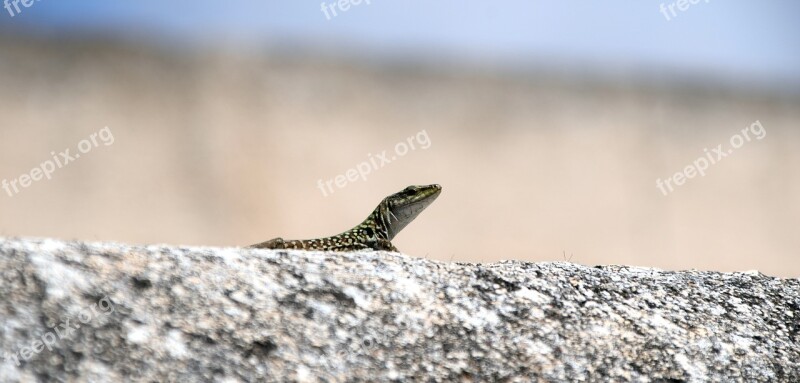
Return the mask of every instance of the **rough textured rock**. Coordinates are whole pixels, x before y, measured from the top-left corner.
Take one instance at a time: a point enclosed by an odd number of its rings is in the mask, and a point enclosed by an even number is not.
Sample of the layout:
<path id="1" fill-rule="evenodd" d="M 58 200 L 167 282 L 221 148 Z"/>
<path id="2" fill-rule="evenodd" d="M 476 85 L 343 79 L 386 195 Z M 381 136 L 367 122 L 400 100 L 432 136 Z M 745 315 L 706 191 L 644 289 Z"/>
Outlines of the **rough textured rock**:
<path id="1" fill-rule="evenodd" d="M 0 239 L 0 381 L 304 381 L 644 381 L 800 381 L 800 284 L 797 279 L 778 279 L 756 273 L 674 272 L 615 266 L 593 268 L 565 263 L 504 262 L 486 265 L 450 264 L 389 253 L 369 252 L 345 254 L 224 248 L 200 248 L 10 239 Z"/>

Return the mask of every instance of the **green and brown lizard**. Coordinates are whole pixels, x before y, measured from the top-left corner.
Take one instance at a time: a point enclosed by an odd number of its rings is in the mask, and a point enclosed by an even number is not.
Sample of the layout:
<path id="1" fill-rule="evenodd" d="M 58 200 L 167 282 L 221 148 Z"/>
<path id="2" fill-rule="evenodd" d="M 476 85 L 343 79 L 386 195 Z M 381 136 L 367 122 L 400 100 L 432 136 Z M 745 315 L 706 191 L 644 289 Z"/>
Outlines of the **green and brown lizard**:
<path id="1" fill-rule="evenodd" d="M 292 249 L 334 251 L 375 250 L 398 251 L 390 241 L 438 197 L 441 191 L 441 185 L 434 184 L 422 186 L 410 186 L 399 192 L 384 198 L 376 208 L 363 222 L 352 229 L 331 237 L 305 240 L 286 240 L 278 238 L 250 246 L 252 248 L 281 249 Z"/>

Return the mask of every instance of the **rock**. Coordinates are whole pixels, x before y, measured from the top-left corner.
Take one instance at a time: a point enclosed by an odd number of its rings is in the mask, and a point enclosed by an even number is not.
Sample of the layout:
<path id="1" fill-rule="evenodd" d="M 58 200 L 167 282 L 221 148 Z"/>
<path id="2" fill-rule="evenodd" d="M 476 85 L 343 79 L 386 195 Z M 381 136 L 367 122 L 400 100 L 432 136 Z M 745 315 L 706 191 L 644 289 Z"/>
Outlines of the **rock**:
<path id="1" fill-rule="evenodd" d="M 658 382 L 701 381 L 800 382 L 800 281 L 770 277 L 759 273 L 675 272 L 620 266 L 587 267 L 568 263 L 533 263 L 510 261 L 484 265 L 445 263 L 382 252 L 334 253 L 72 242 L 44 239 L 0 239 L 0 382 L 67 381 L 296 381 L 300 382 L 377 381 L 615 381 Z"/>

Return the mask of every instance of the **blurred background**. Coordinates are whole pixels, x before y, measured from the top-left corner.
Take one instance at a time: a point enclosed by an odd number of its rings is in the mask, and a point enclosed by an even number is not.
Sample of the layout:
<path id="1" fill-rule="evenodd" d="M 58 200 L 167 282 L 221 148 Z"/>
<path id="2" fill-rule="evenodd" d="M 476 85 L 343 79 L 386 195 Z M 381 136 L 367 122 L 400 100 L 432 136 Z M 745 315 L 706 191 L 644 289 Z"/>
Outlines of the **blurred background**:
<path id="1" fill-rule="evenodd" d="M 510 259 L 729 271 L 754 270 L 782 277 L 800 277 L 800 3 L 790 0 L 765 2 L 735 1 L 596 2 L 363 0 L 278 2 L 272 1 L 30 1 L 9 0 L 0 17 L 0 235 L 190 245 L 243 246 L 280 236 L 292 239 L 328 236 L 350 228 L 365 218 L 382 198 L 411 184 L 441 183 L 443 195 L 393 241 L 404 253 L 443 261 L 486 262 Z"/>

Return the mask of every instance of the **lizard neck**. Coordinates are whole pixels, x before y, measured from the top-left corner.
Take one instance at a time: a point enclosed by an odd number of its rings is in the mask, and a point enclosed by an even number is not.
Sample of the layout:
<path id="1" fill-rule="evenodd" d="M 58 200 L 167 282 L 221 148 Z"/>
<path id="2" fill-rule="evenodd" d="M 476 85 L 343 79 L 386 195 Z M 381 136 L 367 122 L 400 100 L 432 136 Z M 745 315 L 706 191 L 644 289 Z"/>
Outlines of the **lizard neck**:
<path id="1" fill-rule="evenodd" d="M 377 239 L 392 240 L 396 234 L 390 230 L 391 220 L 390 216 L 391 214 L 387 204 L 383 200 L 376 208 L 365 220 L 359 227 L 371 229 Z"/>

